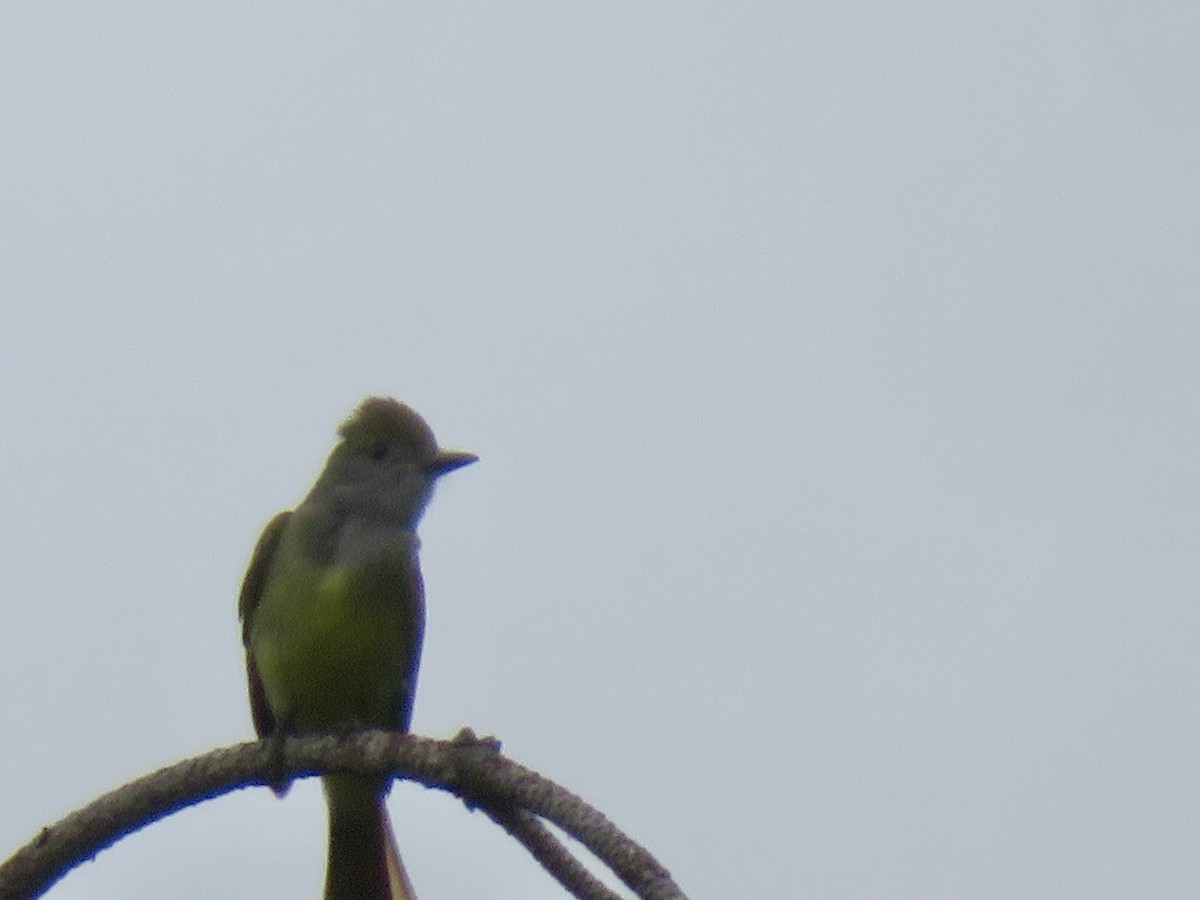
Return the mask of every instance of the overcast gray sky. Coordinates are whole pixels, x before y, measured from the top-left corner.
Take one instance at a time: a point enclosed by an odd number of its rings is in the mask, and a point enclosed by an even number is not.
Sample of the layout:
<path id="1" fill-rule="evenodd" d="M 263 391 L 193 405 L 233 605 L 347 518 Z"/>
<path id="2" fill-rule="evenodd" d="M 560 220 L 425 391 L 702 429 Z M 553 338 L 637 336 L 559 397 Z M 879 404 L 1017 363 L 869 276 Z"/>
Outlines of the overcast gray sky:
<path id="1" fill-rule="evenodd" d="M 422 527 L 430 619 L 413 728 L 446 737 L 465 724 L 500 737 L 509 753 L 588 798 L 657 854 L 694 898 L 1116 898 L 1200 896 L 1200 688 L 1197 541 L 1200 236 L 1200 6 L 1184 3 L 735 3 L 61 2 L 0 5 L 0 543 L 6 579 L 0 640 L 0 854 L 96 794 L 173 760 L 251 736 L 234 597 L 258 530 L 307 491 L 343 417 L 367 393 L 395 394 L 426 414 L 443 443 L 479 452 L 482 462 L 446 480 Z M 318 897 L 324 862 L 324 808 L 312 781 L 281 802 L 262 789 L 212 801 L 134 836 L 67 877 L 52 898 Z M 443 796 L 404 784 L 390 800 L 407 863 L 422 897 L 560 897 L 562 892 L 492 825 Z"/>

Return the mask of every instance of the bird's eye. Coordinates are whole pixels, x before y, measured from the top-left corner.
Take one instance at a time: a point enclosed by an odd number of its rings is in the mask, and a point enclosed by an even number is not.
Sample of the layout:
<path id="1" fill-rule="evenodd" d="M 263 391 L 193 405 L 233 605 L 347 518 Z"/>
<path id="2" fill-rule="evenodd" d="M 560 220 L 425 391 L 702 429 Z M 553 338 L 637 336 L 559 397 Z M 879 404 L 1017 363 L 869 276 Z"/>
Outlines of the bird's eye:
<path id="1" fill-rule="evenodd" d="M 381 442 L 372 445 L 369 450 L 370 458 L 376 461 L 380 461 L 384 459 L 388 452 L 388 444 Z"/>

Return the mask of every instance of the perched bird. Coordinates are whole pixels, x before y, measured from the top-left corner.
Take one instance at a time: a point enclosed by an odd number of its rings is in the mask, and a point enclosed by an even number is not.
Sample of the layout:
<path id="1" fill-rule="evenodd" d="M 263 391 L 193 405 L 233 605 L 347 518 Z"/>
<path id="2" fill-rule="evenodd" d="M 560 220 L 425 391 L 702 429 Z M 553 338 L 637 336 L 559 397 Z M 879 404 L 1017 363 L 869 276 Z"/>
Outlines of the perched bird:
<path id="1" fill-rule="evenodd" d="M 439 477 L 478 459 L 471 453 L 439 449 L 429 425 L 413 410 L 391 398 L 370 397 L 340 426 L 340 437 L 316 483 L 298 507 L 274 516 L 257 543 L 239 597 L 252 715 L 259 737 L 338 732 L 360 727 L 409 730 L 424 627 L 424 600 L 415 529 Z M 414 895 L 396 847 L 384 800 L 391 781 L 352 775 L 333 775 L 323 778 L 329 811 L 329 840 L 325 900 L 412 900 Z M 287 784 L 274 786 L 281 796 Z"/>

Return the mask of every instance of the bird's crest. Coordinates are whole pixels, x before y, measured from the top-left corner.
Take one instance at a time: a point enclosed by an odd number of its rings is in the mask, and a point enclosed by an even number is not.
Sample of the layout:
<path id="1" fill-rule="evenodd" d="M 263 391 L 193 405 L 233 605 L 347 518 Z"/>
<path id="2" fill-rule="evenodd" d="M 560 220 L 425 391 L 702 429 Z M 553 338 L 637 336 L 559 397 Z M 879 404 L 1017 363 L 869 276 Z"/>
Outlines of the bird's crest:
<path id="1" fill-rule="evenodd" d="M 422 458 L 433 455 L 437 448 L 435 437 L 427 423 L 416 411 L 392 398 L 378 397 L 368 397 L 340 427 L 339 433 L 346 443 L 358 447 L 368 447 L 379 444 L 398 445 L 411 450 L 414 458 Z"/>

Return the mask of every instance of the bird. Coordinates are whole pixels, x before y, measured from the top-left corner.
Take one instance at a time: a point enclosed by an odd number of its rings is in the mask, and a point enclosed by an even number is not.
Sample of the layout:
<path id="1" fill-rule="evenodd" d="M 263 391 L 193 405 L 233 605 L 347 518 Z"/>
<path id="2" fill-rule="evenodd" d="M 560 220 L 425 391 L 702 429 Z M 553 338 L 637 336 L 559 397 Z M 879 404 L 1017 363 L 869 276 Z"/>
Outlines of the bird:
<path id="1" fill-rule="evenodd" d="M 238 601 L 253 723 L 259 737 L 280 741 L 288 734 L 341 733 L 360 728 L 409 731 L 424 631 L 424 589 L 419 566 L 416 528 L 441 476 L 478 460 L 473 453 L 439 448 L 429 424 L 412 408 L 389 397 L 367 397 L 339 427 L 339 439 L 312 488 L 299 505 L 272 518 L 258 540 L 240 590 Z M 412 886 L 399 854 L 385 803 L 391 780 L 350 774 L 330 774 L 322 778 L 330 817 L 324 900 L 415 900 Z M 271 785 L 279 796 L 287 792 L 287 781 Z"/>

